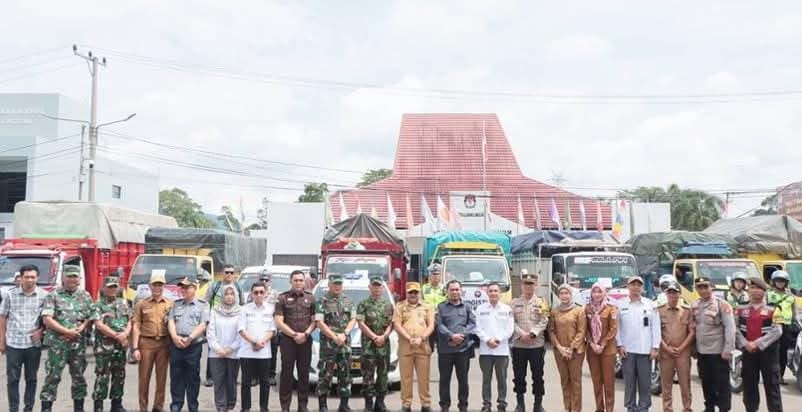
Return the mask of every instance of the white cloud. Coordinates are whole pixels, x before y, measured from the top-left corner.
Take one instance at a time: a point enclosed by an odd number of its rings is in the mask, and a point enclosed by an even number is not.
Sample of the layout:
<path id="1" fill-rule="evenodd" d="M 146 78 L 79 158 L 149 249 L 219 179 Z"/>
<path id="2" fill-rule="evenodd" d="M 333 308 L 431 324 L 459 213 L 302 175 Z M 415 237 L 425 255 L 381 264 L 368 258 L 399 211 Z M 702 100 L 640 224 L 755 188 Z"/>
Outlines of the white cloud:
<path id="1" fill-rule="evenodd" d="M 612 47 L 609 42 L 598 35 L 592 34 L 570 34 L 570 35 L 548 42 L 544 46 L 544 53 L 547 59 L 554 62 L 565 63 L 598 59 L 608 54 Z"/>

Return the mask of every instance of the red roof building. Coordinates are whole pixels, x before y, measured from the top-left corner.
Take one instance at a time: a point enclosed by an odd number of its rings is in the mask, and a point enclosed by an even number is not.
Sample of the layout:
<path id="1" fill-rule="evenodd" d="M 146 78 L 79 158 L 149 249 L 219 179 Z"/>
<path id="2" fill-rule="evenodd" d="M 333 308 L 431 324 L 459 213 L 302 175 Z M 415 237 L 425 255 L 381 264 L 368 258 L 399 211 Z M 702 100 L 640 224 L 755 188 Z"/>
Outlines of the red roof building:
<path id="1" fill-rule="evenodd" d="M 438 194 L 449 207 L 450 192 L 481 192 L 483 187 L 483 135 L 486 140 L 486 164 L 484 172 L 487 190 L 490 194 L 490 208 L 492 213 L 514 222 L 518 222 L 518 196 L 520 196 L 526 224 L 529 228 L 535 227 L 534 200 L 536 196 L 543 229 L 558 227 L 548 218 L 552 199 L 556 202 L 561 220 L 565 220 L 566 202 L 570 202 L 573 228 L 580 228 L 580 200 L 585 205 L 587 229 L 594 230 L 597 226 L 597 200 L 583 197 L 527 177 L 523 175 L 496 114 L 404 114 L 402 119 L 392 176 L 362 188 L 334 192 L 329 199 L 335 219 L 339 219 L 341 193 L 349 216 L 354 216 L 358 203 L 366 214 L 376 207 L 380 219 L 386 222 L 387 210 L 387 194 L 389 194 L 397 217 L 396 226 L 400 229 L 407 229 L 407 199 L 409 197 L 414 224 L 418 225 L 424 221 L 421 212 L 421 193 L 436 216 L 436 201 Z M 605 229 L 612 228 L 610 206 L 601 202 L 602 219 Z"/>

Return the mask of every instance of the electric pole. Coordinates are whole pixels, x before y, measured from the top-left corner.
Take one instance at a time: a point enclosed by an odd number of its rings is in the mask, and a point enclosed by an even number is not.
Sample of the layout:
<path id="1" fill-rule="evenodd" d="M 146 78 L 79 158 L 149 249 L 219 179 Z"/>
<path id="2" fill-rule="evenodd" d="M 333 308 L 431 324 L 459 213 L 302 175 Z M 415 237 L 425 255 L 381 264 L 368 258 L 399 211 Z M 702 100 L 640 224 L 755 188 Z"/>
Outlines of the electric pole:
<path id="1" fill-rule="evenodd" d="M 79 173 L 78 178 L 79 182 L 78 189 L 78 200 L 81 201 L 82 199 L 83 187 L 85 178 L 84 175 L 84 169 L 85 153 L 84 149 L 85 141 L 85 132 L 86 126 L 85 124 L 81 126 L 81 134 L 80 157 Z"/>
<path id="2" fill-rule="evenodd" d="M 98 137 L 97 114 L 97 97 L 98 73 L 99 65 L 106 67 L 106 59 L 95 56 L 90 50 L 86 55 L 79 53 L 77 46 L 73 44 L 73 51 L 75 55 L 82 58 L 87 61 L 89 68 L 89 72 L 92 78 L 90 118 L 89 129 L 89 159 L 88 166 L 89 170 L 88 183 L 88 200 L 91 202 L 95 201 L 95 189 L 96 185 L 95 172 L 96 150 Z"/>

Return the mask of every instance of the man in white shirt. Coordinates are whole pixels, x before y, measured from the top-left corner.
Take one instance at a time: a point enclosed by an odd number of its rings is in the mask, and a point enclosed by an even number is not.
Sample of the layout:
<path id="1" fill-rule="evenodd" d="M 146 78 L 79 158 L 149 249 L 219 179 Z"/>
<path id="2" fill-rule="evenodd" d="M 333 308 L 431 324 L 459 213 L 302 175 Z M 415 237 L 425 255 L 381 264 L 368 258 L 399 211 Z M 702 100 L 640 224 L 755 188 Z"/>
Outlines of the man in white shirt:
<path id="1" fill-rule="evenodd" d="M 265 285 L 260 282 L 255 282 L 251 288 L 251 294 L 252 302 L 244 306 L 241 311 L 238 329 L 239 333 L 243 340 L 238 352 L 241 364 L 242 373 L 241 398 L 241 407 L 243 411 L 249 411 L 251 406 L 251 387 L 248 383 L 257 377 L 259 384 L 259 395 L 260 411 L 264 412 L 268 410 L 269 390 L 268 374 L 269 370 L 269 363 L 272 356 L 270 342 L 276 330 L 273 318 L 275 309 L 274 304 L 265 302 L 267 291 Z"/>
<path id="2" fill-rule="evenodd" d="M 480 340 L 479 357 L 480 368 L 482 372 L 482 395 L 483 401 L 482 412 L 490 412 L 492 401 L 491 384 L 494 371 L 496 375 L 498 394 L 497 405 L 500 412 L 506 411 L 507 373 L 510 352 L 509 341 L 514 331 L 514 320 L 511 307 L 499 301 L 501 292 L 499 283 L 494 282 L 489 284 L 487 291 L 489 302 L 481 305 L 476 309 L 476 334 Z"/>
<path id="3" fill-rule="evenodd" d="M 625 406 L 628 412 L 648 412 L 651 405 L 650 380 L 651 376 L 651 362 L 656 359 L 662 338 L 659 314 L 652 301 L 641 296 L 644 283 L 640 276 L 633 276 L 628 279 L 629 298 L 619 300 L 619 326 L 617 334 L 618 351 L 622 359 L 622 366 L 625 384 Z"/>

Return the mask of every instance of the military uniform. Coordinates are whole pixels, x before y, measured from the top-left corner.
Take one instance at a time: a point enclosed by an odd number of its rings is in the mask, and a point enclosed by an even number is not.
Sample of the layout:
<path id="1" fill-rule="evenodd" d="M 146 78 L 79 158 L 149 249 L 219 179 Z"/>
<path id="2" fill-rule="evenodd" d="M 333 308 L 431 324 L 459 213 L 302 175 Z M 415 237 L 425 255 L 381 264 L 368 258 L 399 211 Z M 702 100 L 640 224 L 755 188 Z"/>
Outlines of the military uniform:
<path id="1" fill-rule="evenodd" d="M 126 357 L 127 348 L 120 344 L 116 339 L 104 335 L 96 329 L 94 346 L 96 379 L 92 398 L 96 401 L 101 401 L 107 398 L 111 399 L 115 405 L 121 401 L 124 393 Z M 113 331 L 119 333 L 127 330 L 132 317 L 132 313 L 124 299 L 118 298 L 107 299 L 104 295 L 95 305 L 95 311 L 98 317 L 98 321 L 107 326 Z M 114 285 L 119 286 L 118 278 L 109 276 L 103 284 L 107 287 Z"/>
<path id="2" fill-rule="evenodd" d="M 383 398 L 387 392 L 390 351 L 389 335 L 384 344 L 381 348 L 374 343 L 366 333 L 361 333 L 361 369 L 363 381 L 362 393 L 366 398 L 376 396 L 378 404 L 383 404 Z M 356 320 L 372 331 L 375 335 L 383 335 L 392 322 L 394 308 L 391 303 L 382 297 L 375 299 L 371 296 L 358 304 L 356 312 Z M 371 276 L 371 284 L 383 285 L 382 278 Z"/>
<path id="3" fill-rule="evenodd" d="M 337 375 L 338 394 L 341 399 L 350 397 L 352 379 L 350 374 L 351 348 L 350 336 L 346 334 L 346 343 L 341 347 L 321 332 L 318 368 L 319 377 L 316 391 L 318 396 L 324 398 L 328 394 L 333 376 Z M 345 333 L 348 325 L 355 316 L 352 300 L 343 294 L 335 296 L 330 290 L 316 303 L 315 312 L 315 320 L 322 322 L 326 325 L 335 333 Z M 341 277 L 336 275 L 329 275 L 329 282 L 341 281 Z"/>
<path id="4" fill-rule="evenodd" d="M 544 377 L 545 333 L 548 326 L 550 309 L 547 300 L 534 295 L 531 299 L 527 299 L 522 296 L 512 300 L 510 304 L 512 309 L 515 326 L 511 342 L 511 351 L 513 374 L 513 391 L 518 399 L 519 404 L 523 404 L 523 399 L 526 392 L 526 382 L 527 366 L 532 370 L 532 392 L 535 397 L 535 405 L 542 405 L 542 400 L 545 393 L 543 375 Z M 537 284 L 536 275 L 524 274 L 521 282 Z M 520 339 L 528 334 L 532 339 L 526 343 Z"/>
<path id="5" fill-rule="evenodd" d="M 694 329 L 690 307 L 678 302 L 677 306 L 673 307 L 667 302 L 657 307 L 661 322 L 661 331 L 662 343 L 659 353 L 663 406 L 663 411 L 673 411 L 673 396 L 672 392 L 675 370 L 678 377 L 682 399 L 683 412 L 690 412 L 692 399 L 690 385 L 691 357 L 690 342 L 685 346 L 677 357 L 671 355 L 666 346 L 679 347 L 689 338 L 693 339 Z M 679 288 L 677 284 L 677 292 Z"/>
<path id="6" fill-rule="evenodd" d="M 74 400 L 82 404 L 87 394 L 87 385 L 84 375 L 87 366 L 86 353 L 86 340 L 81 336 L 70 342 L 50 328 L 45 331 L 44 344 L 48 349 L 48 356 L 46 362 L 46 375 L 40 396 L 45 411 L 56 399 L 58 386 L 60 381 L 63 368 L 68 364 L 72 382 L 71 395 Z M 87 320 L 93 320 L 97 318 L 91 296 L 85 290 L 79 289 L 70 292 L 64 287 L 58 287 L 55 291 L 45 297 L 42 310 L 42 317 L 51 317 L 63 327 L 73 329 L 78 327 Z M 78 273 L 69 273 L 65 272 L 65 276 L 74 276 Z"/>

